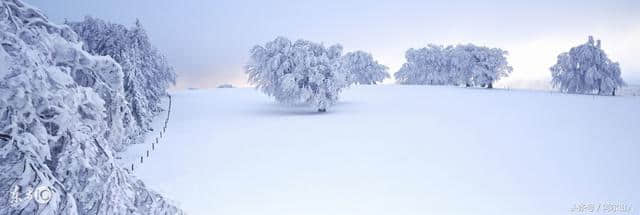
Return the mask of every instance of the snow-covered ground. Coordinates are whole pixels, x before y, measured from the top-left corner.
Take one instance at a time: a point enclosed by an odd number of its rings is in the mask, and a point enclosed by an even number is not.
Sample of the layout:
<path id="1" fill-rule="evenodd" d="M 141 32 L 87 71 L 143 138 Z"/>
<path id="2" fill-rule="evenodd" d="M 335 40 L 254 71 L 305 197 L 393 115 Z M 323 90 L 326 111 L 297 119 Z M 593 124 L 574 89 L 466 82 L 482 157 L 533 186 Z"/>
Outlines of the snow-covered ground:
<path id="1" fill-rule="evenodd" d="M 353 87 L 343 93 L 340 103 L 330 108 L 328 113 L 319 114 L 308 108 L 279 105 L 253 89 L 241 88 L 181 91 L 173 94 L 173 106 L 167 133 L 148 159 L 134 171 L 148 185 L 180 203 L 181 207 L 191 214 L 260 215 L 303 215 L 446 214 L 578 214 L 571 211 L 576 205 L 613 203 L 631 207 L 634 213 L 640 212 L 640 97 L 626 96 L 617 97 L 574 95 L 544 92 L 473 89 L 450 87 L 381 85 Z M 143 145 L 128 151 L 128 157 L 140 156 Z M 160 130 L 165 115 L 161 115 L 156 124 Z M 148 139 L 154 141 L 155 135 L 151 134 Z"/>

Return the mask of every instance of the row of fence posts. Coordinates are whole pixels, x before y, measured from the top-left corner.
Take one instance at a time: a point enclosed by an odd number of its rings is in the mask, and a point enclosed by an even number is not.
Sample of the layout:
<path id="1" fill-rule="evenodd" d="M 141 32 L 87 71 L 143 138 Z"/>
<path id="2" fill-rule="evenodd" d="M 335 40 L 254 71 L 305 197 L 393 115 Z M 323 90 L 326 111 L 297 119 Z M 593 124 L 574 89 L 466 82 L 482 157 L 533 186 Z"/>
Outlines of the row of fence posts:
<path id="1" fill-rule="evenodd" d="M 152 141 L 151 145 L 151 149 L 147 149 L 146 151 L 146 155 L 147 159 L 150 155 L 150 152 L 155 150 L 155 145 L 159 144 L 159 140 L 163 138 L 166 132 L 170 116 L 172 107 L 172 99 L 171 95 L 168 95 L 169 101 L 166 119 L 165 119 L 163 127 L 159 134 L 159 137 L 155 137 L 155 141 Z M 140 156 L 140 163 L 141 165 L 144 161 L 145 154 L 144 154 Z M 133 173 L 135 166 L 136 162 L 132 162 L 134 163 L 131 163 L 131 170 Z"/>

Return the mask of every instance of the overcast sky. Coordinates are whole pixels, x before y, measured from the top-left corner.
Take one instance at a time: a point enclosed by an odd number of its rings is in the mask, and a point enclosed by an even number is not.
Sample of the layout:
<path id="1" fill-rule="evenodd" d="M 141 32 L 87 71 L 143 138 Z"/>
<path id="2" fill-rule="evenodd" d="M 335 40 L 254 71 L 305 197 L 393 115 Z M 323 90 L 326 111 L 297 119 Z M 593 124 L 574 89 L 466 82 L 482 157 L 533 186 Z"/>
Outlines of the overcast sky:
<path id="1" fill-rule="evenodd" d="M 395 73 L 405 61 L 404 53 L 407 49 L 423 47 L 430 43 L 447 45 L 451 44 L 466 43 L 502 48 L 510 52 L 509 61 L 514 68 L 514 73 L 499 85 L 511 87 L 527 86 L 531 83 L 547 82 L 550 78 L 549 67 L 553 65 L 558 54 L 586 41 L 589 34 L 602 41 L 603 48 L 612 60 L 620 62 L 624 79 L 631 83 L 640 83 L 640 1 L 636 0 L 579 0 L 559 2 L 555 0 L 517 1 L 509 0 L 499 1 L 451 0 L 434 2 L 417 0 L 411 1 L 324 0 L 320 1 L 241 0 L 227 1 L 187 0 L 120 0 L 98 1 L 76 0 L 26 0 L 31 4 L 43 10 L 51 20 L 61 23 L 65 20 L 78 20 L 87 15 L 130 26 L 138 17 L 146 28 L 154 44 L 167 55 L 179 75 L 177 88 L 196 87 L 214 87 L 222 83 L 231 83 L 235 85 L 247 85 L 243 67 L 248 58 L 248 49 L 257 44 L 262 44 L 279 36 L 286 36 L 293 40 L 301 38 L 327 44 L 341 43 L 346 51 L 361 50 L 371 52 L 379 62 L 390 67 L 390 72 Z"/>

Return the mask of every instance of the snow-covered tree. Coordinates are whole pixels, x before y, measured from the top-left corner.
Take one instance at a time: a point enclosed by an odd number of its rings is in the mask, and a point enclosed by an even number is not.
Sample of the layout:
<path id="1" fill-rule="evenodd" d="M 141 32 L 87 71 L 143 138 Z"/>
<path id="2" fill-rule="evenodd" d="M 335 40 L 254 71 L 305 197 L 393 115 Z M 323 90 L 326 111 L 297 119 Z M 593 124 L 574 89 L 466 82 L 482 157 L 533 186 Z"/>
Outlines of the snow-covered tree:
<path id="1" fill-rule="evenodd" d="M 595 93 L 599 95 L 615 95 L 616 90 L 620 87 L 626 85 L 621 77 L 621 72 L 619 64 L 610 60 L 602 49 L 600 40 L 594 41 L 593 37 L 589 36 L 587 43 L 571 48 L 569 52 L 562 53 L 558 56 L 557 63 L 550 68 L 552 75 L 552 85 L 563 92 L 570 93 L 582 93 L 586 94 Z"/>
<path id="2" fill-rule="evenodd" d="M 130 114 L 124 123 L 128 125 L 125 144 L 140 142 L 144 139 L 144 135 L 151 127 L 151 121 L 162 109 L 160 103 L 170 85 L 175 83 L 175 74 L 172 67 L 168 63 L 165 57 L 151 44 L 146 32 L 140 22 L 136 21 L 134 26 L 128 28 L 123 25 L 106 22 L 102 20 L 86 16 L 83 22 L 66 22 L 78 34 L 83 42 L 83 49 L 93 54 L 111 57 L 122 66 L 124 83 L 125 96 L 129 105 Z"/>
<path id="3" fill-rule="evenodd" d="M 411 49 L 406 52 L 406 57 L 407 61 L 395 75 L 397 81 L 402 84 L 454 85 L 476 86 L 492 88 L 495 81 L 507 76 L 514 70 L 509 65 L 506 58 L 507 52 L 501 49 L 476 46 L 472 44 L 462 45 L 443 47 L 444 46 L 433 45 L 420 49 Z"/>
<path id="4" fill-rule="evenodd" d="M 469 81 L 471 86 L 477 86 L 493 88 L 493 83 L 503 77 L 507 77 L 513 70 L 509 65 L 506 58 L 507 52 L 497 48 L 480 47 L 470 44 L 466 45 L 460 45 L 455 48 L 466 52 L 466 56 L 469 60 L 468 65 L 470 73 Z"/>
<path id="5" fill-rule="evenodd" d="M 448 54 L 450 47 L 445 48 L 445 47 L 434 45 L 428 45 L 430 46 L 420 49 L 409 49 L 405 55 L 407 60 L 398 72 L 394 74 L 397 82 L 403 84 L 432 85 L 441 85 L 450 84 L 451 75 L 450 66 L 451 59 L 449 59 Z"/>
<path id="6" fill-rule="evenodd" d="M 94 56 L 82 50 L 77 36 L 69 26 L 52 24 L 39 10 L 17 0 L 0 0 L 0 81 L 0 214 L 174 214 L 182 212 L 169 203 L 160 195 L 146 188 L 142 182 L 120 167 L 114 160 L 115 147 L 120 141 L 124 128 L 121 122 L 126 114 L 126 103 L 122 79 L 124 75 L 119 64 L 109 57 Z M 42 187 L 50 191 L 48 201 L 13 201 L 11 193 L 17 191 L 21 196 L 37 187 Z"/>
<path id="7" fill-rule="evenodd" d="M 341 62 L 340 68 L 347 76 L 347 83 L 352 84 L 375 84 L 383 81 L 384 79 L 389 78 L 388 67 L 380 64 L 375 60 L 373 58 L 371 54 L 366 52 L 360 51 L 353 52 L 349 52 L 342 57 Z"/>
<path id="8" fill-rule="evenodd" d="M 275 97 L 277 101 L 290 104 L 301 103 L 309 105 L 315 108 L 320 112 L 325 112 L 328 107 L 336 102 L 341 89 L 347 85 L 345 74 L 339 71 L 339 63 L 342 53 L 342 48 L 339 44 L 327 48 L 323 45 L 304 40 L 293 42 L 283 37 L 279 37 L 263 46 L 257 45 L 250 50 L 250 60 L 246 67 L 246 72 L 249 77 L 249 82 L 255 84 L 257 88 L 268 95 Z"/>
<path id="9" fill-rule="evenodd" d="M 444 53 L 448 68 L 445 73 L 442 73 L 446 78 L 448 80 L 447 84 L 449 85 L 464 86 L 469 87 L 473 86 L 472 78 L 474 75 L 472 59 L 472 50 L 468 50 L 469 47 L 459 45 L 457 46 L 449 46 Z"/>

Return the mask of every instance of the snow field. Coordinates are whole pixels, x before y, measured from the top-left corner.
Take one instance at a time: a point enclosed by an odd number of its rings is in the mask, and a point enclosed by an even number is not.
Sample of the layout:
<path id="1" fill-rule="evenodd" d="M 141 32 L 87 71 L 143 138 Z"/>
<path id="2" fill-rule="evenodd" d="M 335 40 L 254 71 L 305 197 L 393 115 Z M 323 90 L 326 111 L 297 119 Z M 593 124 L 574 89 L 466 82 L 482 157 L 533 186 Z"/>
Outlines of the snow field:
<path id="1" fill-rule="evenodd" d="M 190 214 L 513 214 L 569 214 L 577 204 L 614 202 L 634 206 L 639 205 L 640 182 L 640 131 L 640 102 L 637 97 L 586 96 L 544 92 L 492 89 L 470 89 L 454 87 L 379 85 L 350 87 L 344 91 L 338 104 L 329 108 L 327 113 L 318 113 L 312 108 L 280 105 L 253 89 L 241 88 L 183 91 L 173 94 L 173 109 L 166 136 L 149 161 L 135 172 L 146 184 L 180 203 L 180 207 Z"/>

